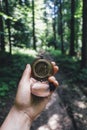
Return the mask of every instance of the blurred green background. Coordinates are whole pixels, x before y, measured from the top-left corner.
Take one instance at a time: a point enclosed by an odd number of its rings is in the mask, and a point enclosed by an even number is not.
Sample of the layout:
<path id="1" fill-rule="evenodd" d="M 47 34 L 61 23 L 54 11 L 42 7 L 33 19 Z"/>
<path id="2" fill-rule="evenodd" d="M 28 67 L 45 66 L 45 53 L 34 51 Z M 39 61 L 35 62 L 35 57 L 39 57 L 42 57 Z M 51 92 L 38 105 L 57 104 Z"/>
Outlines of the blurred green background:
<path id="1" fill-rule="evenodd" d="M 87 93 L 87 39 L 87 1 L 81 0 L 69 0 L 71 1 L 65 0 L 35 0 L 37 1 L 31 0 L 0 0 L 0 107 L 5 107 L 7 99 L 11 97 L 16 93 L 17 85 L 18 82 L 27 63 L 31 64 L 38 54 L 38 52 L 42 50 L 43 51 L 48 52 L 50 56 L 54 59 L 57 64 L 62 72 L 66 75 L 67 79 L 67 84 L 75 84 L 80 87 L 81 91 L 85 92 L 86 95 Z"/>

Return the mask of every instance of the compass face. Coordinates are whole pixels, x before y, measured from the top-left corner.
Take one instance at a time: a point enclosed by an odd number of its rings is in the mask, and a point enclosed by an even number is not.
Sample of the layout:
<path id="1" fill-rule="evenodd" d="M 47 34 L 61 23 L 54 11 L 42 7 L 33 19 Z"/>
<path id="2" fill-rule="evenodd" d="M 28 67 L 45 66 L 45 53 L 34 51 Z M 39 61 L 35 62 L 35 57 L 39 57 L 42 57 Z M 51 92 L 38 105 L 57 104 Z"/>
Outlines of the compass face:
<path id="1" fill-rule="evenodd" d="M 35 79 L 40 80 L 46 80 L 49 76 L 53 75 L 53 67 L 51 63 L 52 62 L 47 61 L 49 60 L 43 59 L 39 59 L 35 61 L 32 65 L 32 75 Z"/>

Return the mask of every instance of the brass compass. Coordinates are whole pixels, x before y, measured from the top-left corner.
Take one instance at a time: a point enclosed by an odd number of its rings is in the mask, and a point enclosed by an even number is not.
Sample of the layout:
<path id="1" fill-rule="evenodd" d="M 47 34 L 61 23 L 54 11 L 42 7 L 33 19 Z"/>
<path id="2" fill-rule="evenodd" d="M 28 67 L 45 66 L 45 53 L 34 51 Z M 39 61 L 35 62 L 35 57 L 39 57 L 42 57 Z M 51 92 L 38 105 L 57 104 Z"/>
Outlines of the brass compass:
<path id="1" fill-rule="evenodd" d="M 32 77 L 33 77 L 38 80 L 41 81 L 47 80 L 48 77 L 53 75 L 53 66 L 49 60 L 42 58 L 35 60 L 32 65 Z"/>

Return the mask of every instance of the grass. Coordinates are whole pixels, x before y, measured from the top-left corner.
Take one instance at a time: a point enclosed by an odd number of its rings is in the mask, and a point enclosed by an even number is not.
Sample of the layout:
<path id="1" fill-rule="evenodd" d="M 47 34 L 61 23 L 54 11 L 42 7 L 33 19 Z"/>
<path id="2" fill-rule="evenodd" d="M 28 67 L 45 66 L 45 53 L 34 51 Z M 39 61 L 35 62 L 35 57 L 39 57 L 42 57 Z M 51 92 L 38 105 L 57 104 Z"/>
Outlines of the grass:
<path id="1" fill-rule="evenodd" d="M 19 80 L 26 65 L 26 64 L 30 63 L 28 64 L 31 64 L 35 58 L 37 53 L 33 50 L 25 49 L 27 50 L 23 49 L 15 48 L 14 47 L 12 55 L 10 56 L 8 52 L 4 53 L 0 53 L 0 97 L 2 97 L 6 95 L 10 90 L 11 92 L 13 88 L 16 87 Z"/>

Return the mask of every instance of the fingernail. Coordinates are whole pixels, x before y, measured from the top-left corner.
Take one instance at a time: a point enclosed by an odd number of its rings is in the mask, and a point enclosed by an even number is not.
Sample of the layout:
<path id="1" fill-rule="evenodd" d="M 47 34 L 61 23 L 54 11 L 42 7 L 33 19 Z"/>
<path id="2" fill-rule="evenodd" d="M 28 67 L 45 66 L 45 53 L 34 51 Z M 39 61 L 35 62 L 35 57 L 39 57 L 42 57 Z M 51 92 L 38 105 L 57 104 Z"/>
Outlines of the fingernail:
<path id="1" fill-rule="evenodd" d="M 27 63 L 26 68 L 29 68 L 31 66 L 28 64 Z"/>
<path id="2" fill-rule="evenodd" d="M 59 85 L 58 81 L 55 81 L 55 86 L 58 87 Z"/>

